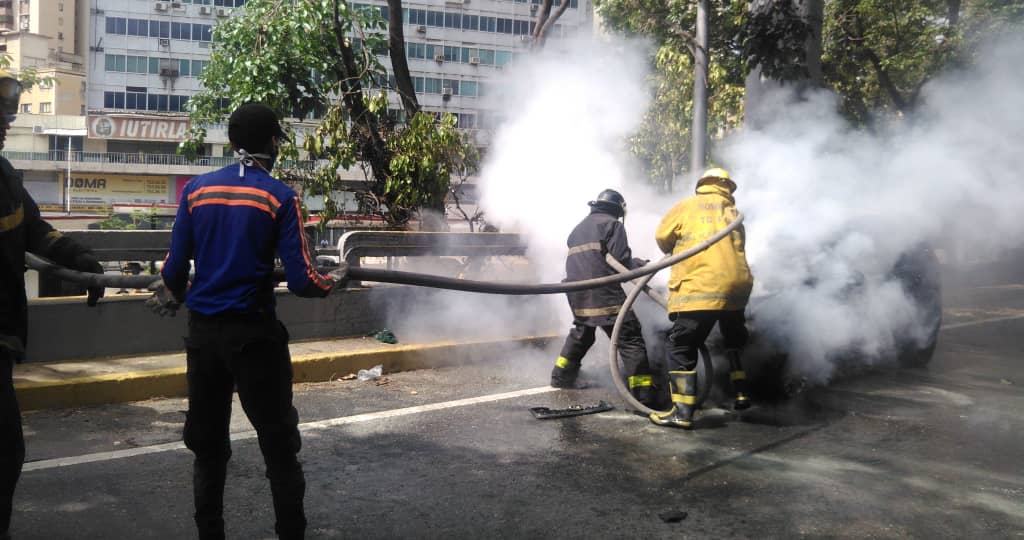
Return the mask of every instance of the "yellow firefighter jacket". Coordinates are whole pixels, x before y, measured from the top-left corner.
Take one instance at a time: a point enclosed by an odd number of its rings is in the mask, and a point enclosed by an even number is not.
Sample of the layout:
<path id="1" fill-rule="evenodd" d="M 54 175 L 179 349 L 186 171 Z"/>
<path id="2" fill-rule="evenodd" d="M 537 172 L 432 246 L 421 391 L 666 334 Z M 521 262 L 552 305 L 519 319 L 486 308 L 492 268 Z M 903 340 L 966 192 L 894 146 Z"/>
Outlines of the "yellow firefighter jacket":
<path id="1" fill-rule="evenodd" d="M 732 311 L 745 309 L 754 282 L 745 257 L 745 232 L 742 225 L 728 236 L 702 252 L 672 266 L 669 282 L 669 312 L 712 310 Z M 715 182 L 697 186 L 696 195 L 679 202 L 664 217 L 656 232 L 656 240 L 662 252 L 676 254 L 690 248 L 710 237 L 731 223 L 738 213 L 734 200 L 728 188 Z"/>

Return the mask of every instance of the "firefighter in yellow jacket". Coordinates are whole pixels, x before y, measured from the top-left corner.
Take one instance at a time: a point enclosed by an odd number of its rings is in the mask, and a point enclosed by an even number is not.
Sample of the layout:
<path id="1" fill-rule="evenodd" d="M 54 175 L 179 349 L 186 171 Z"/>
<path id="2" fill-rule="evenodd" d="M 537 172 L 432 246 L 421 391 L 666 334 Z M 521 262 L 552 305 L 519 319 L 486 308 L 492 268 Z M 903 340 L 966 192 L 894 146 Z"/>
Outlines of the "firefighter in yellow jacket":
<path id="1" fill-rule="evenodd" d="M 742 410 L 750 406 L 740 354 L 748 338 L 744 313 L 752 287 L 753 279 L 746 260 L 744 227 L 740 226 L 729 235 L 702 252 L 673 266 L 669 282 L 669 317 L 673 324 L 669 337 L 667 360 L 673 409 L 666 413 L 654 413 L 649 417 L 654 424 L 692 429 L 696 397 L 696 365 L 698 361 L 698 349 L 717 322 L 721 331 L 731 370 L 730 376 L 736 396 L 733 409 Z M 697 183 L 696 194 L 675 205 L 662 220 L 656 232 L 656 240 L 662 252 L 675 254 L 693 247 L 729 225 L 738 214 L 733 196 L 736 186 L 725 169 L 713 168 L 706 171 Z"/>

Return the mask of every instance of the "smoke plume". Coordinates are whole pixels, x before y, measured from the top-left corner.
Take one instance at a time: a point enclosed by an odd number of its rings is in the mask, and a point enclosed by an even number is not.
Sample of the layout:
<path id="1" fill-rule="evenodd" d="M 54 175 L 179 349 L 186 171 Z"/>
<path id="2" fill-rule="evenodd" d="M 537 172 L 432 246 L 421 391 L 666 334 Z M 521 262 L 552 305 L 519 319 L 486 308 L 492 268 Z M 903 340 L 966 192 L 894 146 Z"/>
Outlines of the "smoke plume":
<path id="1" fill-rule="evenodd" d="M 955 261 L 1020 245 L 1022 229 L 1017 210 L 1024 198 L 1024 153 L 1018 150 L 1024 135 L 1024 70 L 1012 69 L 1024 55 L 1024 39 L 994 44 L 973 69 L 948 73 L 925 86 L 922 106 L 915 118 L 889 127 L 882 136 L 851 129 L 836 113 L 836 99 L 826 91 L 797 100 L 780 90 L 774 117 L 757 130 L 748 129 L 716 145 L 712 164 L 729 168 L 738 184 L 737 205 L 746 215 L 747 250 L 756 282 L 750 309 L 753 331 L 786 351 L 797 374 L 819 381 L 828 380 L 839 357 L 874 362 L 890 358 L 902 340 L 926 344 L 935 322 L 891 271 L 901 256 L 926 241 Z M 508 118 L 493 140 L 482 174 L 482 203 L 491 221 L 530 236 L 532 257 L 546 282 L 564 278 L 565 237 L 588 210 L 586 203 L 607 187 L 621 190 L 628 203 L 626 226 L 636 257 L 660 258 L 652 236 L 665 211 L 692 191 L 692 179 L 678 181 L 676 194 L 658 195 L 635 176 L 622 140 L 635 130 L 648 102 L 643 44 L 619 46 L 583 42 L 532 58 L 507 74 L 501 101 Z M 549 301 L 566 324 L 570 317 L 563 298 Z M 666 320 L 643 322 L 664 328 Z"/>

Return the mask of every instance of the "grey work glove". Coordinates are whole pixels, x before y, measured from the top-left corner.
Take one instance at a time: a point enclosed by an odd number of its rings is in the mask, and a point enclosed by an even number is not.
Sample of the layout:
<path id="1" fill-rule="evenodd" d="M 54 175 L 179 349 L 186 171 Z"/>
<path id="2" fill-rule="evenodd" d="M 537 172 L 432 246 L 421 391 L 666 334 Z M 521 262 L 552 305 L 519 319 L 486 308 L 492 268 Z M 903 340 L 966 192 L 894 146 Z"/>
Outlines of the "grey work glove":
<path id="1" fill-rule="evenodd" d="M 73 262 L 74 269 L 83 272 L 98 274 L 104 274 L 104 270 L 101 264 L 91 253 L 85 252 L 76 256 Z M 101 286 L 91 286 L 87 288 L 87 305 L 92 308 L 97 304 L 98 300 L 104 296 L 105 288 Z"/>
<path id="2" fill-rule="evenodd" d="M 328 272 L 328 277 L 333 281 L 333 289 L 340 289 L 345 288 L 349 280 L 348 271 L 349 273 L 349 266 L 347 262 L 341 261 L 338 267 Z"/>
<path id="3" fill-rule="evenodd" d="M 174 317 L 178 309 L 181 305 L 167 286 L 161 278 L 146 288 L 154 293 L 145 302 L 146 307 L 161 317 L 169 316 Z"/>

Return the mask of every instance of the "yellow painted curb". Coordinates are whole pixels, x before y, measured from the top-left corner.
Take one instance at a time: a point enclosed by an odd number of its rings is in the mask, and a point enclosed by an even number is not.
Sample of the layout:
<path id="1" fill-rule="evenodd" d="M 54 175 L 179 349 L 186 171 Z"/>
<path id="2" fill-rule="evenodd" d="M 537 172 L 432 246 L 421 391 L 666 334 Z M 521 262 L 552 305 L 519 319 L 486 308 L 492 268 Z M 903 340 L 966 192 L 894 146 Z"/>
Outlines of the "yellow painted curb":
<path id="1" fill-rule="evenodd" d="M 557 336 L 549 335 L 494 340 L 462 342 L 449 341 L 412 345 L 394 345 L 383 349 L 297 355 L 292 358 L 295 383 L 308 382 L 323 382 L 379 364 L 383 365 L 385 373 L 446 366 L 497 359 L 511 351 L 527 347 L 543 348 Z M 146 400 L 155 397 L 187 396 L 186 367 L 177 368 L 130 372 L 71 378 L 58 381 L 32 381 L 15 383 L 15 389 L 22 410 L 52 409 Z"/>

